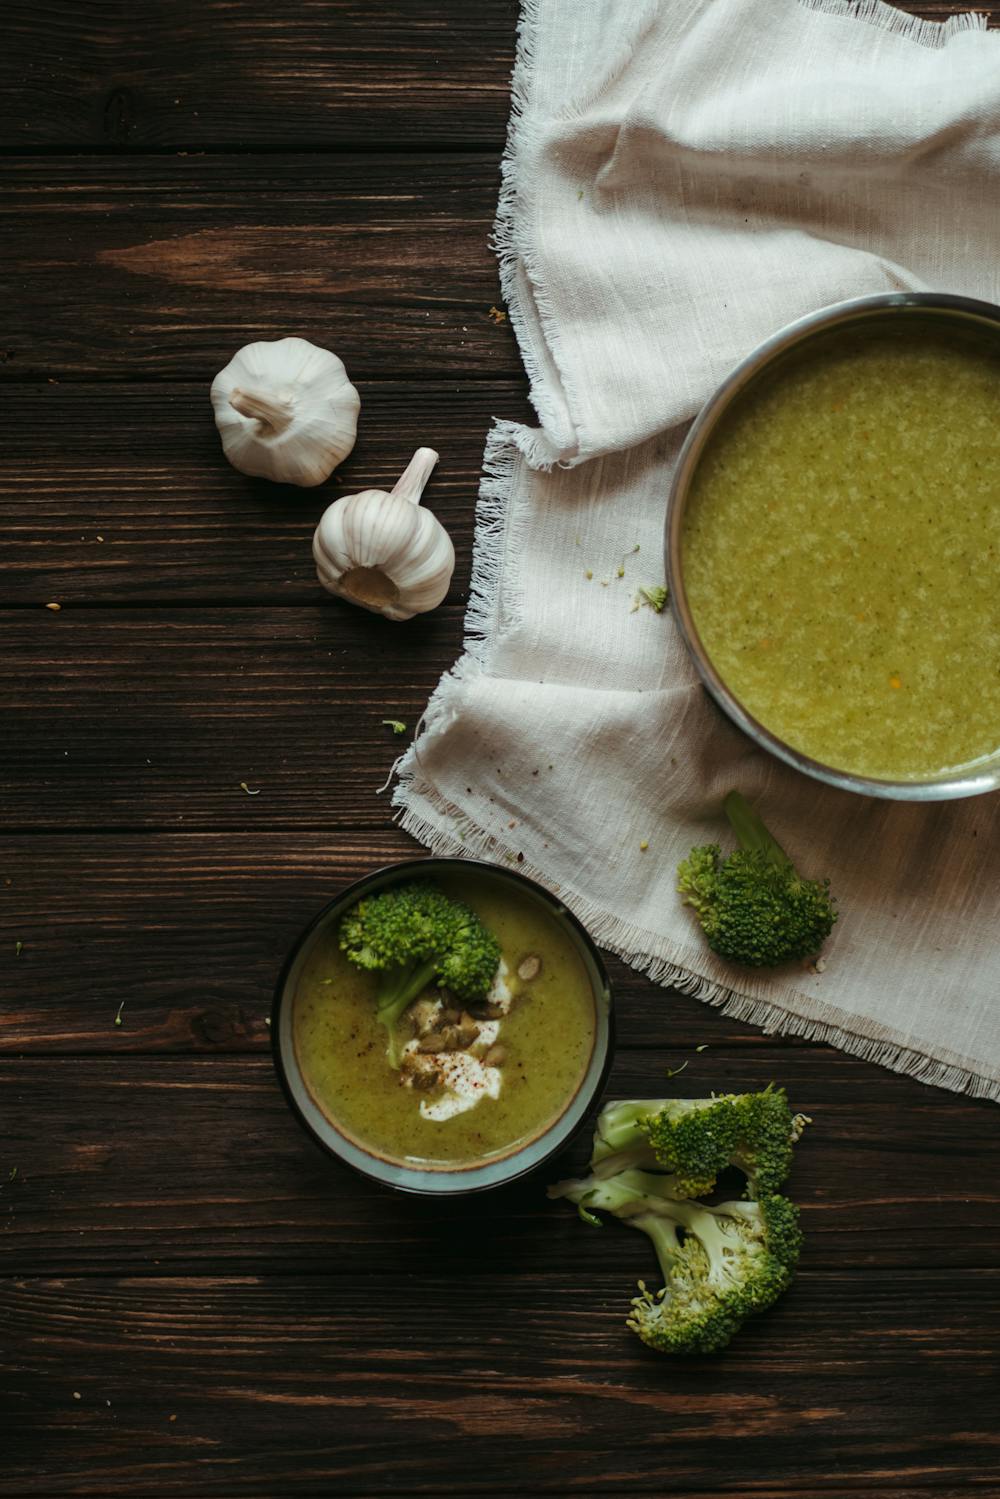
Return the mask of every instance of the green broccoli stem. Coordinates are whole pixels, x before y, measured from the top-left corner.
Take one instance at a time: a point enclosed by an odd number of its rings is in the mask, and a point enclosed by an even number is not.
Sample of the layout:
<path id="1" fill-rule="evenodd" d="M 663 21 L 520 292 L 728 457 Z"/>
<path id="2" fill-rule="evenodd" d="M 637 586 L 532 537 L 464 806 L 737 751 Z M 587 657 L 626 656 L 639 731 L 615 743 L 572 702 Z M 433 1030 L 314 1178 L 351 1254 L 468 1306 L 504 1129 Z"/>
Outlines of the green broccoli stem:
<path id="1" fill-rule="evenodd" d="M 669 1280 L 670 1270 L 679 1248 L 678 1227 L 691 1228 L 697 1218 L 697 1205 L 672 1199 L 669 1195 L 670 1178 L 630 1168 L 611 1179 L 602 1179 L 595 1173 L 588 1178 L 559 1182 L 548 1188 L 549 1199 L 563 1198 L 578 1204 L 584 1201 L 588 1210 L 610 1213 L 628 1225 L 644 1232 L 653 1242 L 664 1278 Z"/>
<path id="2" fill-rule="evenodd" d="M 678 1243 L 677 1225 L 671 1220 L 657 1213 L 650 1212 L 633 1215 L 623 1220 L 628 1225 L 646 1234 L 652 1242 L 664 1282 L 669 1282 L 672 1270 L 677 1257 Z"/>
<path id="3" fill-rule="evenodd" d="M 663 1106 L 663 1100 L 635 1100 L 617 1103 L 605 1107 L 598 1120 L 594 1143 L 592 1164 L 605 1157 L 647 1145 L 647 1135 L 643 1125 L 648 1118 L 658 1113 Z"/>
<path id="4" fill-rule="evenodd" d="M 706 1283 L 719 1293 L 738 1287 L 739 1281 L 726 1254 L 733 1246 L 733 1239 L 724 1226 L 725 1218 L 734 1216 L 733 1207 L 737 1209 L 736 1215 L 752 1221 L 759 1218 L 758 1204 L 724 1204 L 715 1209 L 694 1201 L 668 1201 L 657 1205 L 649 1212 L 618 1214 L 624 1222 L 645 1232 L 653 1242 L 665 1280 L 669 1280 L 679 1243 L 678 1228 L 697 1238 L 706 1254 Z"/>
<path id="5" fill-rule="evenodd" d="M 386 1028 L 389 1033 L 389 1057 L 392 1067 L 399 1067 L 402 1050 L 396 1032 L 396 1027 L 406 1009 L 427 987 L 434 977 L 437 967 L 437 958 L 405 965 L 387 971 L 380 986 L 377 1001 L 377 1018 Z"/>
<path id="6" fill-rule="evenodd" d="M 419 961 L 386 971 L 377 996 L 377 1016 L 385 1025 L 393 1026 L 406 1009 L 430 983 L 435 974 L 437 966 L 436 958 Z"/>
<path id="7" fill-rule="evenodd" d="M 794 870 L 792 862 L 767 828 L 763 821 L 739 792 L 732 789 L 725 798 L 723 805 L 725 813 L 742 848 L 748 851 L 759 852 L 777 867 Z"/>
<path id="8" fill-rule="evenodd" d="M 656 1170 L 659 1164 L 654 1150 L 646 1140 L 624 1149 L 610 1154 L 595 1155 L 591 1162 L 592 1172 L 596 1180 L 604 1180 L 630 1169 Z M 676 1181 L 676 1177 L 671 1177 L 670 1181 Z"/>

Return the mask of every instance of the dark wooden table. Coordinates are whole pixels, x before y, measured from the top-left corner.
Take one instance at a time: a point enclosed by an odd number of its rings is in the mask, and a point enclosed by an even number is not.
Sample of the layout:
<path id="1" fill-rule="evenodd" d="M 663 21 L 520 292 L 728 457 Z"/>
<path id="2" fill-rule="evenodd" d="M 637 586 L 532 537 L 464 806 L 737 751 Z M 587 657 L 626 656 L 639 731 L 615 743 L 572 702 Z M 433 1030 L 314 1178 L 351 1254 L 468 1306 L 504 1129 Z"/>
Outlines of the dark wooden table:
<path id="1" fill-rule="evenodd" d="M 300 1135 L 272 1078 L 266 1021 L 273 978 L 296 931 L 342 882 L 412 849 L 376 792 L 399 746 L 380 720 L 415 717 L 460 646 L 478 467 L 489 417 L 526 415 L 525 384 L 510 331 L 489 316 L 500 295 L 487 237 L 495 203 L 515 22 L 513 0 L 156 0 L 7 0 L 0 129 L 3 152 L 3 622 L 0 1222 L 0 1495 L 625 1494 L 808 1496 L 1000 1495 L 1000 1112 L 807 1044 L 768 1038 L 615 966 L 621 1038 L 611 1091 L 654 1095 L 682 1059 L 693 1092 L 784 1082 L 815 1120 L 792 1181 L 809 1237 L 797 1286 L 721 1358 L 679 1365 L 649 1355 L 622 1326 L 633 1281 L 653 1267 L 638 1235 L 587 1232 L 534 1181 L 480 1200 L 429 1205 L 389 1196 L 335 1168 Z M 337 350 L 363 393 L 361 438 L 333 485 L 319 494 L 244 480 L 223 461 L 208 404 L 209 380 L 241 343 L 292 332 Z M 315 585 L 308 542 L 321 507 L 337 494 L 391 483 L 421 443 L 443 454 L 427 498 L 454 534 L 460 560 L 451 597 L 435 615 L 398 627 L 330 600 Z"/>

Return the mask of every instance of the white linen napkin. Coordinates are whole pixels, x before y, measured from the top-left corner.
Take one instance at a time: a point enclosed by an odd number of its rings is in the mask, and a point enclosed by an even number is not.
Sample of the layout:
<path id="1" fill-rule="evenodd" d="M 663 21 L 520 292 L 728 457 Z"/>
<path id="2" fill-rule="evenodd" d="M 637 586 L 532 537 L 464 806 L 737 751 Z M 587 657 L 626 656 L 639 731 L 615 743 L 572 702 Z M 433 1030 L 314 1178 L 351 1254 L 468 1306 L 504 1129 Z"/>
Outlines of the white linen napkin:
<path id="1" fill-rule="evenodd" d="M 798 316 L 848 297 L 887 290 L 938 289 L 1000 301 L 1000 38 L 968 15 L 938 26 L 862 0 L 530 0 L 523 11 L 497 231 L 505 295 L 531 382 L 539 429 L 498 421 L 486 446 L 465 654 L 436 690 L 394 792 L 402 825 L 435 850 L 512 862 L 562 895 L 600 942 L 640 969 L 767 1029 L 815 1037 L 938 1085 L 1000 1100 L 1000 795 L 926 806 L 882 802 L 820 786 L 761 753 L 716 710 L 699 687 L 669 614 L 629 610 L 637 586 L 662 584 L 662 530 L 670 473 L 687 423 L 726 372 L 766 336 Z M 755 802 L 805 875 L 830 875 L 841 913 L 819 974 L 798 965 L 756 974 L 715 960 L 676 891 L 676 865 L 693 844 L 728 840 L 719 804 L 733 785 Z"/>

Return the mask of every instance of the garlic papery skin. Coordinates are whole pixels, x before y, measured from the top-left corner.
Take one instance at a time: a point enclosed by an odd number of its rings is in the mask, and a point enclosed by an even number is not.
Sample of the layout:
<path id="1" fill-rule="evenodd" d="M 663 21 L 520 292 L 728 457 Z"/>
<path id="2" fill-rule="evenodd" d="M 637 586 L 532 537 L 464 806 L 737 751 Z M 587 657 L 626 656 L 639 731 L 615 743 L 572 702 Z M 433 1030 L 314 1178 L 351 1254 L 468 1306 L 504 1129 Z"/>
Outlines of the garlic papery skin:
<path id="1" fill-rule="evenodd" d="M 244 346 L 214 379 L 210 392 L 216 422 L 229 463 L 247 475 L 310 488 L 322 483 L 351 451 L 355 443 L 360 398 L 338 356 L 295 336 L 273 341 L 261 341 Z"/>
<path id="2" fill-rule="evenodd" d="M 450 537 L 435 517 L 420 506 L 421 495 L 439 456 L 432 449 L 420 448 L 391 492 L 369 490 L 339 499 L 324 512 L 313 539 L 313 554 L 320 583 L 330 592 L 394 621 L 402 621 L 434 608 L 445 598 L 455 565 L 455 553 Z"/>

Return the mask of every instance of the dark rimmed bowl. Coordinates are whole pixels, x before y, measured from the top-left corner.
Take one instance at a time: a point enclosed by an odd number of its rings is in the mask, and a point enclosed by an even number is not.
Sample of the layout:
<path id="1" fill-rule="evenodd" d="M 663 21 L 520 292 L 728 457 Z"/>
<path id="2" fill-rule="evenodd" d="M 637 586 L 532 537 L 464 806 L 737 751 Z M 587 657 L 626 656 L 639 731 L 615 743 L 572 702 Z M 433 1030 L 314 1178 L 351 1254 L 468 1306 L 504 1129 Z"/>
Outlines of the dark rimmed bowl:
<path id="1" fill-rule="evenodd" d="M 882 798 L 922 802 L 959 798 L 1000 789 L 1000 752 L 981 763 L 925 779 L 890 780 L 868 777 L 817 761 L 789 745 L 749 712 L 718 672 L 700 638 L 687 601 L 682 564 L 682 530 L 684 513 L 701 457 L 726 413 L 750 387 L 791 353 L 833 333 L 881 323 L 891 325 L 907 318 L 937 326 L 977 332 L 1000 350 L 1000 306 L 952 294 L 906 292 L 862 297 L 824 308 L 785 327 L 751 352 L 715 391 L 696 418 L 683 445 L 673 477 L 667 508 L 665 535 L 665 569 L 674 617 L 702 683 L 733 722 L 761 747 L 793 767 L 818 780 L 849 791 Z"/>
<path id="2" fill-rule="evenodd" d="M 452 858 L 426 857 L 402 862 L 379 869 L 348 886 L 320 911 L 299 937 L 283 967 L 276 989 L 271 1018 L 272 1049 L 276 1070 L 290 1108 L 302 1127 L 328 1154 L 367 1177 L 398 1190 L 425 1195 L 460 1195 L 502 1186 L 534 1170 L 567 1146 L 601 1096 L 613 1054 L 614 1025 L 611 986 L 597 947 L 579 921 L 554 894 L 519 872 L 484 862 Z M 361 898 L 411 877 L 429 878 L 466 873 L 469 869 L 530 894 L 569 934 L 590 978 L 595 1008 L 595 1042 L 583 1080 L 561 1115 L 541 1133 L 508 1153 L 477 1164 L 450 1167 L 405 1165 L 366 1150 L 342 1132 L 314 1101 L 300 1070 L 295 1052 L 292 1023 L 295 993 L 299 977 L 318 935 Z"/>

